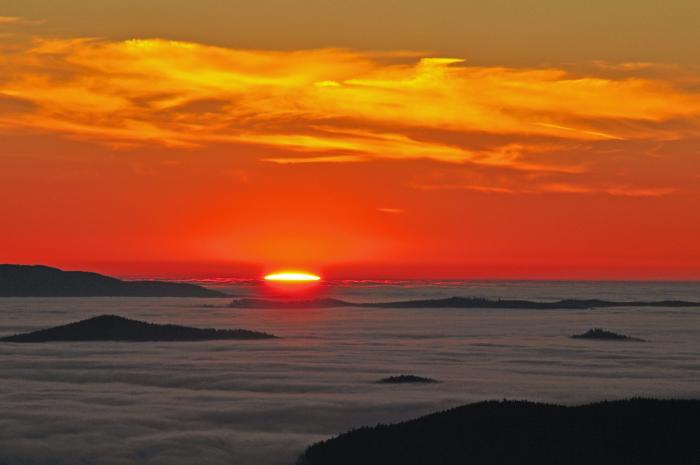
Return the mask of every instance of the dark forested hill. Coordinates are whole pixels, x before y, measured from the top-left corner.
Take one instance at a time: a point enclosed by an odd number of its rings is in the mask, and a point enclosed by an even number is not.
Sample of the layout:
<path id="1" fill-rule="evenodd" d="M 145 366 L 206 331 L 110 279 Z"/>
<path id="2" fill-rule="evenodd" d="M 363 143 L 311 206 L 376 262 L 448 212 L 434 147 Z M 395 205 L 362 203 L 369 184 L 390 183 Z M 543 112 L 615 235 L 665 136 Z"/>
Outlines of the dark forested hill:
<path id="1" fill-rule="evenodd" d="M 59 269 L 45 266 L 7 265 L 0 265 L 0 297 L 83 297 L 106 296 L 141 297 L 223 297 L 223 293 L 192 284 L 156 281 L 125 281 L 95 273 L 78 271 L 63 271 Z"/>
<path id="2" fill-rule="evenodd" d="M 238 329 L 228 329 L 196 328 L 170 324 L 155 324 L 126 318 L 114 315 L 102 315 L 96 317 L 64 325 L 28 333 L 11 336 L 0 339 L 4 342 L 29 343 L 71 341 L 128 341 L 135 342 L 158 341 L 193 341 L 239 339 L 247 340 L 254 339 L 268 339 L 276 337 L 267 333 Z"/>
<path id="3" fill-rule="evenodd" d="M 515 401 L 491 401 L 467 405 L 402 423 L 361 428 L 309 447 L 298 461 L 297 465 L 505 465 L 535 464 L 540 465 L 661 465 L 700 464 L 700 401 L 634 399 L 570 407 Z"/>

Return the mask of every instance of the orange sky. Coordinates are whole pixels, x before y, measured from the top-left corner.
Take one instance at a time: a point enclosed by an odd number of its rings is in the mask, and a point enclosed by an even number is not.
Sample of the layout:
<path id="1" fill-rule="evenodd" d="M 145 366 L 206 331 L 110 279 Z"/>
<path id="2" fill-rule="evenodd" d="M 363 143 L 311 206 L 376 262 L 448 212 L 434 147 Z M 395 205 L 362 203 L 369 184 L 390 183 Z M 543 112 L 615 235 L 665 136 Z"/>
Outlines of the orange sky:
<path id="1" fill-rule="evenodd" d="M 463 57 L 435 52 L 357 48 L 238 48 L 192 40 L 94 38 L 49 32 L 51 23 L 0 13 L 0 262 L 41 263 L 127 275 L 180 276 L 253 276 L 282 267 L 302 267 L 329 277 L 417 277 L 601 279 L 700 279 L 700 73 L 693 63 L 576 61 L 557 64 L 474 64 Z"/>

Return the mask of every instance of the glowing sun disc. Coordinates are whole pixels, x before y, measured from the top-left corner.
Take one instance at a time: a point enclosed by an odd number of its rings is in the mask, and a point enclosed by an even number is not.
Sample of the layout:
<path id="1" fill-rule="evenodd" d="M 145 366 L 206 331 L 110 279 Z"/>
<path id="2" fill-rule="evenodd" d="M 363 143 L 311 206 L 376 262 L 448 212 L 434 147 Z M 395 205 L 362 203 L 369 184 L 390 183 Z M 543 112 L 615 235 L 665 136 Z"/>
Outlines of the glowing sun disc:
<path id="1" fill-rule="evenodd" d="M 281 272 L 270 274 L 265 276 L 264 279 L 268 281 L 302 282 L 319 281 L 320 277 L 312 274 L 300 272 Z"/>

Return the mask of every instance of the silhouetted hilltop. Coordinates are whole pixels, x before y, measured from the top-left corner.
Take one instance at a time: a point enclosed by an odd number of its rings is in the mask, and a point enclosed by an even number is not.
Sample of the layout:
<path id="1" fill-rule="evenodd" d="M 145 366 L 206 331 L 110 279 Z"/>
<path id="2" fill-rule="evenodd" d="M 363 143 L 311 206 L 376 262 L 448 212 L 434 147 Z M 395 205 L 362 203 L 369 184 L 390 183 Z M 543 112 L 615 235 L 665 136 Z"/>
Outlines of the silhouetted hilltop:
<path id="1" fill-rule="evenodd" d="M 700 464 L 700 447 L 697 441 L 699 432 L 700 400 L 656 400 L 634 399 L 570 407 L 515 401 L 493 401 L 471 404 L 397 424 L 361 428 L 311 446 L 297 461 L 297 465 L 481 465 L 521 465 L 526 464 L 549 465 L 645 465 Z"/>
<path id="2" fill-rule="evenodd" d="M 641 339 L 627 336 L 622 334 L 616 333 L 598 328 L 593 328 L 584 333 L 570 336 L 571 338 L 580 339 L 604 340 L 625 341 L 643 342 L 645 340 Z"/>
<path id="3" fill-rule="evenodd" d="M 125 281 L 95 273 L 78 271 L 63 271 L 59 269 L 45 266 L 7 265 L 0 265 L 0 297 L 84 297 L 107 296 L 132 297 L 222 297 L 226 294 L 192 284 L 156 281 Z"/>
<path id="4" fill-rule="evenodd" d="M 396 376 L 392 376 L 378 380 L 377 383 L 382 384 L 400 384 L 423 383 L 437 383 L 438 381 L 434 379 L 430 378 L 422 377 L 414 375 L 409 375 L 404 374 Z"/>
<path id="5" fill-rule="evenodd" d="M 592 299 L 568 299 L 551 302 L 509 299 L 491 299 L 471 297 L 455 297 L 447 298 L 365 303 L 356 303 L 332 298 L 305 300 L 282 300 L 247 298 L 234 300 L 227 306 L 235 308 L 315 308 L 348 307 L 401 308 L 486 308 L 509 309 L 582 309 L 637 306 L 648 307 L 695 307 L 700 306 L 700 302 L 676 301 L 636 301 L 620 302 Z"/>
<path id="6" fill-rule="evenodd" d="M 168 324 L 154 324 L 126 318 L 114 315 L 104 315 L 68 324 L 38 331 L 6 337 L 0 340 L 5 342 L 28 343 L 59 341 L 130 341 L 135 342 L 158 341 L 194 341 L 235 339 L 240 340 L 263 339 L 275 338 L 275 336 L 265 333 L 239 329 L 204 329 Z"/>

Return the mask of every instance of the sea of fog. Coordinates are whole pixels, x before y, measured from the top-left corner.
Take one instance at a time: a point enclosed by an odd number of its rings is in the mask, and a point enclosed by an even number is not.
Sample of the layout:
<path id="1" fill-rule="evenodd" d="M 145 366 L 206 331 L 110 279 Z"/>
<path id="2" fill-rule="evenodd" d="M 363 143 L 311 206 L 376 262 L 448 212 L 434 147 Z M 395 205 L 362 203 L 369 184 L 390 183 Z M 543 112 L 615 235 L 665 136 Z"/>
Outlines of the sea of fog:
<path id="1" fill-rule="evenodd" d="M 637 396 L 700 398 L 700 308 L 620 308 L 600 310 L 525 310 L 336 308 L 299 310 L 223 308 L 229 299 L 117 298 L 0 298 L 0 336 L 58 325 L 102 314 L 114 314 L 155 322 L 168 322 L 200 327 L 243 328 L 264 331 L 280 336 L 277 340 L 152 343 L 112 343 L 100 342 L 21 344 L 0 343 L 0 465 L 160 464 L 165 465 L 291 465 L 308 444 L 357 426 L 398 421 L 477 400 L 510 398 L 566 403 Z M 370 301 L 461 296 L 547 300 L 566 298 L 596 298 L 614 300 L 700 300 L 700 283 L 445 282 L 344 282 L 321 284 L 312 295 L 359 301 Z M 649 340 L 645 343 L 572 340 L 568 335 L 599 327 Z M 270 296 L 258 283 L 214 281 L 207 283 L 240 296 Z M 428 385 L 379 385 L 377 379 L 403 373 L 432 377 L 442 382 Z"/>

